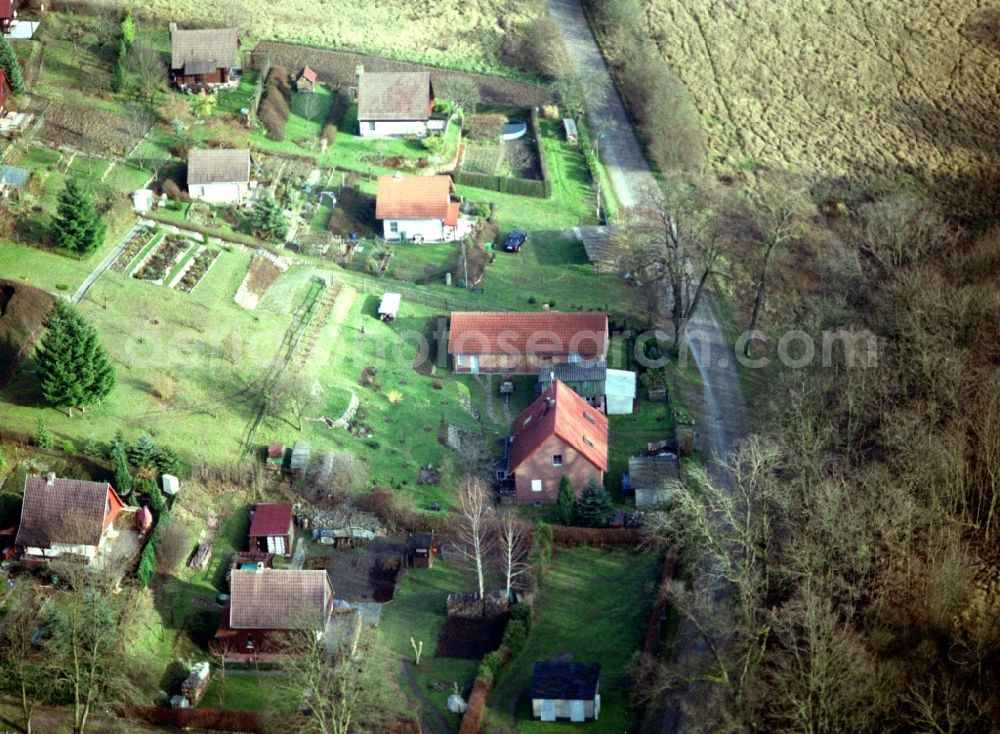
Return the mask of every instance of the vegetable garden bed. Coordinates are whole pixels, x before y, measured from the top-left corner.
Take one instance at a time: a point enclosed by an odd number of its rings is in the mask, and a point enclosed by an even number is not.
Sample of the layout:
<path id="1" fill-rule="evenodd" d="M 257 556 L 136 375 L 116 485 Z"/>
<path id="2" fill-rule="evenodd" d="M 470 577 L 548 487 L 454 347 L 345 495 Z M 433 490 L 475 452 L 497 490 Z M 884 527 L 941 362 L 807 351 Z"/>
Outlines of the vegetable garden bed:
<path id="1" fill-rule="evenodd" d="M 156 239 L 160 233 L 155 229 L 142 229 L 132 235 L 126 246 L 113 265 L 113 271 L 122 273 L 127 271 L 129 266 L 139 253 L 141 252 Z"/>
<path id="2" fill-rule="evenodd" d="M 190 248 L 198 244 L 191 240 L 174 235 L 168 235 L 153 249 L 144 263 L 133 272 L 133 277 L 152 282 L 158 285 L 162 284 L 175 265 L 180 261 Z"/>
<path id="3" fill-rule="evenodd" d="M 211 266 L 220 254 L 219 250 L 202 246 L 195 255 L 190 265 L 187 269 L 180 277 L 179 281 L 175 283 L 175 287 L 180 290 L 188 293 L 192 292 L 206 274 Z"/>

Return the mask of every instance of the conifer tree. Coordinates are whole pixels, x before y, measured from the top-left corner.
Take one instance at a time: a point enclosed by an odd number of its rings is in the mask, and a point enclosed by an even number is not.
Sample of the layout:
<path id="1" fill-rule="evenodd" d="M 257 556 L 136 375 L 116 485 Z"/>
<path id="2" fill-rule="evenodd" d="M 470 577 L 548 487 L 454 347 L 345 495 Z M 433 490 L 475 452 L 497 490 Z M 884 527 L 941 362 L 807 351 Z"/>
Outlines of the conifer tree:
<path id="1" fill-rule="evenodd" d="M 609 495 L 592 477 L 585 486 L 576 504 L 576 518 L 577 524 L 586 527 L 606 527 L 609 523 L 614 514 L 614 510 Z"/>
<path id="2" fill-rule="evenodd" d="M 89 194 L 80 189 L 75 179 L 69 178 L 60 194 L 56 218 L 52 225 L 57 245 L 84 255 L 91 252 L 103 243 L 105 235 L 105 223 L 97 212 Z"/>
<path id="3" fill-rule="evenodd" d="M 557 499 L 557 510 L 560 523 L 567 526 L 573 522 L 575 511 L 576 499 L 572 481 L 568 475 L 563 475 L 560 481 Z"/>
<path id="4" fill-rule="evenodd" d="M 260 236 L 277 240 L 283 240 L 287 234 L 288 226 L 282 208 L 270 194 L 258 199 L 254 205 L 252 224 L 255 232 Z"/>
<path id="5" fill-rule="evenodd" d="M 37 431 L 31 440 L 35 447 L 47 449 L 53 447 L 53 440 L 43 419 L 39 419 Z"/>
<path id="6" fill-rule="evenodd" d="M 157 451 L 155 444 L 147 434 L 141 434 L 135 445 L 128 449 L 128 457 L 132 465 L 138 468 L 149 467 L 156 467 Z"/>
<path id="7" fill-rule="evenodd" d="M 37 370 L 42 394 L 49 405 L 69 409 L 70 417 L 74 408 L 82 409 L 101 400 L 109 394 L 114 387 L 115 377 L 114 369 L 107 354 L 99 342 L 96 329 L 79 315 L 74 308 L 64 301 L 56 300 L 46 320 L 46 331 L 40 343 L 37 354 Z"/>
<path id="8" fill-rule="evenodd" d="M 0 36 L 0 68 L 4 71 L 10 86 L 15 94 L 22 94 L 25 90 L 25 85 L 22 71 L 13 48 L 6 37 Z"/>
<path id="9" fill-rule="evenodd" d="M 133 481 L 124 448 L 119 446 L 115 448 L 113 452 L 114 466 L 114 486 L 118 494 L 122 497 L 126 497 L 131 493 L 133 486 Z"/>

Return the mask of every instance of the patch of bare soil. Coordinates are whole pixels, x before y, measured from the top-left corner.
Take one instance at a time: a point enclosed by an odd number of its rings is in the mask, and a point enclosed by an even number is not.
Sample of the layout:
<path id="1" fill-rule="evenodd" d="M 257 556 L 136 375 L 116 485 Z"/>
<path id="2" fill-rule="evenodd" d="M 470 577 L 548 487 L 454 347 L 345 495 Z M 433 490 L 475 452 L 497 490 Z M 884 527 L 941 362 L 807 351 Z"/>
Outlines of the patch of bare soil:
<path id="1" fill-rule="evenodd" d="M 249 267 L 246 275 L 234 299 L 237 304 L 249 310 L 255 309 L 261 299 L 268 289 L 280 276 L 284 271 L 270 259 L 262 256 L 254 256 Z"/>
<path id="2" fill-rule="evenodd" d="M 43 324 L 53 302 L 53 297 L 45 291 L 12 281 L 0 280 L 0 389 L 6 386 L 23 359 L 42 330 Z"/>
<path id="3" fill-rule="evenodd" d="M 486 654 L 499 648 L 510 615 L 501 615 L 492 617 L 472 619 L 450 616 L 440 634 L 435 657 L 441 657 L 479 660 Z"/>

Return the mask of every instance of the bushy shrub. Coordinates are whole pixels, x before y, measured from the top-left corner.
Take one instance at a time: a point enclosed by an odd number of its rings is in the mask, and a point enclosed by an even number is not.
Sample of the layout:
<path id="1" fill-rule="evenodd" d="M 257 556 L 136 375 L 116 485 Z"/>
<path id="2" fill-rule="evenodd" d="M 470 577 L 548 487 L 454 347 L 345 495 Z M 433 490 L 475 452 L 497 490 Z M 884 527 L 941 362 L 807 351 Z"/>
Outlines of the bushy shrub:
<path id="1" fill-rule="evenodd" d="M 44 421 L 40 419 L 38 425 L 36 432 L 33 437 L 32 440 L 33 445 L 39 448 L 48 449 L 52 448 L 53 444 L 53 440 Z"/>
<path id="2" fill-rule="evenodd" d="M 615 513 L 608 492 L 592 478 L 587 483 L 576 504 L 576 515 L 575 520 L 578 525 L 585 527 L 603 528 L 607 526 Z"/>
<path id="3" fill-rule="evenodd" d="M 502 44 L 501 53 L 505 61 L 510 65 L 530 73 L 536 74 L 546 79 L 553 80 L 565 74 L 570 69 L 570 61 L 559 27 L 548 13 L 544 13 L 515 31 L 506 35 Z"/>
<path id="4" fill-rule="evenodd" d="M 443 136 L 439 135 L 427 135 L 422 142 L 423 145 L 426 150 L 433 155 L 440 155 L 443 151 L 445 147 L 445 140 Z"/>
<path id="5" fill-rule="evenodd" d="M 272 66 L 267 78 L 268 83 L 273 84 L 275 88 L 280 94 L 286 103 L 290 105 L 292 92 L 290 80 L 290 75 L 286 67 L 279 66 Z"/>
<path id="6" fill-rule="evenodd" d="M 489 653 L 483 657 L 477 672 L 477 678 L 481 679 L 491 685 L 496 676 L 503 664 L 503 660 L 500 651 L 498 650 Z"/>
<path id="7" fill-rule="evenodd" d="M 501 137 L 504 125 L 507 123 L 507 117 L 501 114 L 489 113 L 487 114 L 478 114 L 470 116 L 465 126 L 466 134 L 471 140 L 480 140 L 499 141 Z"/>
<path id="8" fill-rule="evenodd" d="M 148 587 L 156 568 L 156 551 L 151 539 L 145 546 L 142 552 L 137 572 L 137 579 L 141 586 Z"/>
<path id="9" fill-rule="evenodd" d="M 530 632 L 533 619 L 533 607 L 529 604 L 524 603 L 514 604 L 511 610 L 511 623 L 518 622 L 522 624 L 526 632 Z"/>
<path id="10" fill-rule="evenodd" d="M 267 136 L 272 140 L 279 141 L 283 141 L 285 137 L 286 118 L 283 117 L 279 111 L 272 106 L 262 107 L 259 114 L 259 118 L 265 129 Z"/>
<path id="11" fill-rule="evenodd" d="M 519 654 L 523 648 L 527 640 L 528 632 L 528 628 L 522 620 L 516 620 L 512 619 L 508 623 L 506 627 L 501 645 L 504 655 L 508 660 Z M 527 606 L 525 605 L 516 605 L 519 606 Z"/>

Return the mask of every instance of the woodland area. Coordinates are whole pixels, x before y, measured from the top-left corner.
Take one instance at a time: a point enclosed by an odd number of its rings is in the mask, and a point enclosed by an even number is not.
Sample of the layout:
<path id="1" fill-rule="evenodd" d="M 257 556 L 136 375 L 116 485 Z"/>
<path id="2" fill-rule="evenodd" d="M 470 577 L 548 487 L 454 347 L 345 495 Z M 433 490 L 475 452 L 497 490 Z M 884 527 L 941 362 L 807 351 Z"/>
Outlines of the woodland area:
<path id="1" fill-rule="evenodd" d="M 788 160 L 771 160 L 706 176 L 725 131 L 704 122 L 735 126 L 742 140 L 757 140 L 769 128 L 719 114 L 661 62 L 658 26 L 640 18 L 662 21 L 667 11 L 624 0 L 590 7 L 652 159 L 669 179 L 667 208 L 642 213 L 631 229 L 659 248 L 662 274 L 679 255 L 698 266 L 695 275 L 733 303 L 725 321 L 733 336 L 755 326 L 771 338 L 747 343 L 747 355 L 770 358 L 769 366 L 742 372 L 754 419 L 742 451 L 729 458 L 733 486 L 720 488 L 704 471 L 693 471 L 673 511 L 664 515 L 664 529 L 682 541 L 693 580 L 672 582 L 662 589 L 703 640 L 690 658 L 661 665 L 647 660 L 642 695 L 648 700 L 701 679 L 689 724 L 701 731 L 884 731 L 991 732 L 1000 727 L 1000 553 L 1000 231 L 966 201 L 948 200 L 912 177 L 877 175 L 863 166 L 831 185 L 844 171 L 819 156 L 791 175 Z M 819 351 L 805 368 L 782 367 L 773 352 L 778 338 L 792 329 L 807 333 L 817 345 L 842 330 L 875 338 L 838 343 L 826 365 Z M 627 253 L 633 270 L 650 251 L 635 244 Z M 678 192 L 697 192 L 698 206 L 678 207 Z M 808 122 L 792 107 L 785 107 L 786 127 Z M 956 187 L 974 195 L 979 178 L 973 176 Z M 665 123 L 680 132 L 670 139 L 658 134 Z M 959 165 L 948 167 L 957 181 L 967 175 Z M 691 303 L 665 305 L 682 314 Z M 960 112 L 939 99 L 949 117 Z M 885 150 L 911 149 L 899 142 Z"/>

